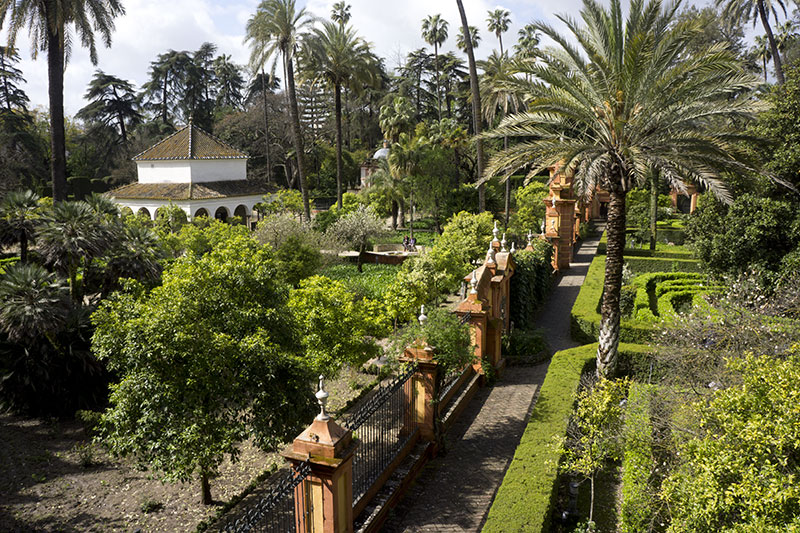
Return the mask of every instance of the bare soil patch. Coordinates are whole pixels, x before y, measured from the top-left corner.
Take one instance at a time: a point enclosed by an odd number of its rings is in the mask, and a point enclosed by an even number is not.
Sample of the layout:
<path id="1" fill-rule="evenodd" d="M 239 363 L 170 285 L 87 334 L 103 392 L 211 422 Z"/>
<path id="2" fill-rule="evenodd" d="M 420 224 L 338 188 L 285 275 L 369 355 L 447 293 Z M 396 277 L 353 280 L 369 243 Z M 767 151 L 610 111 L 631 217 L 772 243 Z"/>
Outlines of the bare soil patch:
<path id="1" fill-rule="evenodd" d="M 227 461 L 221 466 L 219 478 L 212 480 L 212 493 L 217 504 L 207 507 L 200 503 L 199 483 L 163 483 L 156 472 L 138 470 L 132 461 L 112 457 L 87 436 L 81 423 L 73 420 L 34 419 L 2 414 L 0 418 L 0 532 L 99 532 L 122 531 L 161 532 L 194 531 L 200 522 L 213 517 L 221 506 L 243 492 L 259 474 L 284 464 L 278 453 L 266 453 L 248 443 L 243 444 L 240 460 L 233 464 Z M 331 396 L 330 410 L 335 412 L 360 393 L 364 386 L 374 382 L 375 376 L 345 370 L 340 378 L 326 386 Z"/>

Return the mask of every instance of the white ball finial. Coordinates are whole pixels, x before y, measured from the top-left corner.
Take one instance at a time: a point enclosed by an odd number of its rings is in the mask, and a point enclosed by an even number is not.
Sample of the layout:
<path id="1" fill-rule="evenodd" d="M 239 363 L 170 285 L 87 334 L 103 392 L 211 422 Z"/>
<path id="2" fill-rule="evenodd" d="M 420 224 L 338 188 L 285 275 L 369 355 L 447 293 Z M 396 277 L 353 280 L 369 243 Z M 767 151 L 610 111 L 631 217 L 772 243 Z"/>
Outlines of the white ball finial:
<path id="1" fill-rule="evenodd" d="M 470 283 L 471 288 L 470 290 L 470 294 L 477 294 L 477 287 L 478 283 L 477 276 L 477 270 L 474 270 L 472 274 L 472 280 L 471 278 Z"/>
<path id="2" fill-rule="evenodd" d="M 321 409 L 320 413 L 316 416 L 316 420 L 322 421 L 326 421 L 330 419 L 330 417 L 326 411 L 326 407 L 327 401 L 329 397 L 329 393 L 324 390 L 324 376 L 320 374 L 319 379 L 319 389 L 315 396 L 319 404 Z"/>
<path id="3" fill-rule="evenodd" d="M 497 222 L 495 219 L 494 223 L 494 227 L 492 231 L 493 237 L 492 243 L 493 242 L 498 242 L 498 240 L 499 230 L 497 226 Z"/>
<path id="4" fill-rule="evenodd" d="M 426 321 L 428 317 L 425 314 L 425 307 L 423 304 L 421 307 L 420 314 L 418 318 L 419 323 L 422 327 Z"/>

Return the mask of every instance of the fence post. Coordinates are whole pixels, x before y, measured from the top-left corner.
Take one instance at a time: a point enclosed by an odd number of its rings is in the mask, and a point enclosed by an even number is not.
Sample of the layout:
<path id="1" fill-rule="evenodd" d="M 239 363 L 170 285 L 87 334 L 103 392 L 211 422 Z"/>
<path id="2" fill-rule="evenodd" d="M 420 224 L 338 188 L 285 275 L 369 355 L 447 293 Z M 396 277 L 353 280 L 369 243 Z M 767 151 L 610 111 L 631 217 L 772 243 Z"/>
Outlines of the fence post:
<path id="1" fill-rule="evenodd" d="M 316 395 L 322 409 L 310 426 L 295 439 L 290 449 L 282 454 L 295 466 L 308 459 L 311 469 L 310 474 L 295 489 L 295 501 L 300 508 L 295 509 L 296 531 L 306 533 L 353 533 L 353 454 L 355 447 L 352 441 L 352 433 L 338 425 L 325 411 L 328 393 L 324 391 L 322 377 L 320 376 L 319 390 Z"/>

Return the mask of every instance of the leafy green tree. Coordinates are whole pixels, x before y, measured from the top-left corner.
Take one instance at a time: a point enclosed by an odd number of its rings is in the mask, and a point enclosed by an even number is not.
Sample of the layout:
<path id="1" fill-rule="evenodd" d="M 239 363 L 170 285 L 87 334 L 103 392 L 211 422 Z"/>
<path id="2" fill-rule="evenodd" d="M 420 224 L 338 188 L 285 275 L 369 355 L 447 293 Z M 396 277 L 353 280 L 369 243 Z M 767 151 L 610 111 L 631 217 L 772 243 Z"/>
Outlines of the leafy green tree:
<path id="1" fill-rule="evenodd" d="M 787 415 L 796 412 L 799 393 L 797 385 L 800 380 L 800 358 L 797 345 L 786 358 L 748 355 L 741 359 L 728 359 L 728 367 L 741 376 L 739 381 L 715 392 L 709 402 L 699 402 L 691 407 L 700 413 L 701 426 L 697 434 L 679 446 L 680 464 L 662 485 L 663 497 L 668 504 L 671 516 L 670 532 L 763 531 L 792 531 L 800 527 L 800 491 L 795 481 L 800 473 L 797 457 L 800 452 L 800 417 Z"/>
<path id="2" fill-rule="evenodd" d="M 71 50 L 72 39 L 70 29 L 72 25 L 80 41 L 89 50 L 92 63 L 97 64 L 97 53 L 95 43 L 95 32 L 99 32 L 105 45 L 110 47 L 115 17 L 124 14 L 124 8 L 119 0 L 69 0 L 58 2 L 54 0 L 0 0 L 0 27 L 8 19 L 8 47 L 13 49 L 19 32 L 27 25 L 33 46 L 32 51 L 35 59 L 38 52 L 47 52 L 51 146 L 51 175 L 53 191 L 53 199 L 57 202 L 66 200 L 67 195 L 64 115 L 63 108 L 63 85 L 65 66 Z"/>
<path id="3" fill-rule="evenodd" d="M 0 107 L 6 111 L 18 110 L 25 111 L 29 102 L 28 98 L 24 91 L 18 86 L 25 82 L 21 70 L 16 66 L 21 59 L 16 49 L 0 46 Z"/>
<path id="4" fill-rule="evenodd" d="M 304 8 L 297 11 L 295 0 L 263 0 L 259 5 L 257 12 L 248 21 L 246 29 L 246 41 L 250 43 L 251 51 L 250 63 L 253 70 L 259 70 L 274 56 L 270 73 L 274 76 L 278 56 L 283 57 L 283 66 L 287 89 L 286 91 L 299 178 L 304 205 L 304 213 L 307 220 L 311 220 L 308 190 L 305 171 L 303 140 L 295 86 L 294 65 L 294 56 L 299 44 L 299 39 L 303 31 L 312 23 Z"/>
<path id="5" fill-rule="evenodd" d="M 231 56 L 223 54 L 214 59 L 213 65 L 213 69 L 216 80 L 216 107 L 227 109 L 236 110 L 241 107 L 243 99 L 243 91 L 245 84 L 242 74 L 242 68 L 231 61 Z"/>
<path id="6" fill-rule="evenodd" d="M 473 214 L 462 211 L 452 217 L 444 227 L 443 232 L 437 241 L 436 248 L 451 251 L 456 258 L 463 272 L 462 276 L 468 273 L 473 260 L 482 260 L 485 256 L 492 237 L 493 219 L 491 213 L 486 212 L 479 214 Z"/>
<path id="7" fill-rule="evenodd" d="M 440 121 L 442 117 L 441 110 L 440 87 L 439 62 L 438 48 L 447 40 L 448 34 L 448 22 L 441 18 L 440 14 L 427 16 L 422 22 L 422 37 L 428 44 L 434 46 L 434 57 L 435 79 L 437 107 L 437 116 Z"/>
<path id="8" fill-rule="evenodd" d="M 312 276 L 301 281 L 299 287 L 291 291 L 288 305 L 300 327 L 302 344 L 305 352 L 306 362 L 315 372 L 331 377 L 336 376 L 344 366 L 358 366 L 377 353 L 377 346 L 365 337 L 370 333 L 370 324 L 364 315 L 365 306 L 360 301 L 356 301 L 352 292 L 341 282 L 322 276 Z"/>
<path id="9" fill-rule="evenodd" d="M 375 84 L 377 73 L 377 59 L 372 52 L 369 44 L 357 35 L 354 28 L 328 21 L 322 21 L 322 27 L 314 29 L 312 36 L 306 41 L 309 66 L 317 76 L 321 77 L 334 92 L 334 112 L 336 135 L 336 154 L 337 206 L 342 207 L 342 89 Z"/>
<path id="10" fill-rule="evenodd" d="M 591 485 L 590 492 L 589 523 L 593 522 L 593 516 L 595 497 L 595 477 L 609 462 L 620 458 L 624 408 L 624 402 L 629 384 L 627 380 L 611 380 L 601 379 L 594 386 L 581 392 L 578 398 L 572 425 L 564 447 L 561 469 L 589 480 Z"/>
<path id="11" fill-rule="evenodd" d="M 361 205 L 353 211 L 346 214 L 334 223 L 327 231 L 331 236 L 359 252 L 357 266 L 359 272 L 363 272 L 363 257 L 368 244 L 374 239 L 383 235 L 386 231 L 383 222 L 370 207 Z"/>
<path id="12" fill-rule="evenodd" d="M 88 105 L 79 110 L 75 117 L 108 125 L 115 121 L 122 143 L 127 143 L 128 137 L 128 129 L 136 125 L 143 119 L 138 109 L 139 105 L 133 87 L 130 83 L 115 76 L 96 70 L 83 99 L 90 101 Z"/>
<path id="13" fill-rule="evenodd" d="M 714 0 L 717 7 L 723 6 L 723 16 L 734 24 L 752 20 L 754 25 L 760 20 L 764 29 L 770 48 L 775 70 L 775 74 L 779 85 L 784 84 L 784 73 L 778 45 L 769 22 L 770 15 L 774 17 L 777 23 L 779 18 L 778 13 L 779 7 L 786 16 L 786 3 L 782 0 Z"/>
<path id="14" fill-rule="evenodd" d="M 502 34 L 507 32 L 511 21 L 510 18 L 510 12 L 502 8 L 498 8 L 487 12 L 487 23 L 489 31 L 495 34 L 499 41 L 500 51 L 500 56 L 504 55 L 502 40 Z"/>
<path id="15" fill-rule="evenodd" d="M 518 138 L 524 141 L 494 155 L 483 179 L 500 174 L 506 179 L 518 168 L 530 168 L 529 177 L 552 165 L 561 165 L 565 172 L 574 173 L 574 186 L 579 195 L 587 195 L 598 186 L 610 193 L 608 217 L 608 247 L 601 315 L 597 368 L 599 375 L 612 376 L 616 369 L 621 317 L 619 306 L 625 233 L 625 201 L 627 193 L 652 170 L 659 171 L 670 184 L 681 190 L 685 181 L 698 182 L 724 199 L 731 199 L 722 179 L 728 173 L 741 173 L 757 165 L 737 142 L 742 140 L 741 123 L 752 118 L 754 102 L 745 95 L 732 100 L 729 96 L 755 86 L 756 78 L 742 71 L 741 64 L 731 53 L 718 46 L 685 58 L 683 52 L 694 31 L 691 26 L 673 25 L 675 6 L 665 7 L 659 2 L 633 2 L 627 20 L 622 14 L 620 1 L 614 0 L 608 10 L 592 0 L 585 0 L 581 14 L 583 24 L 564 18 L 569 29 L 579 42 L 577 49 L 550 25 L 539 24 L 535 27 L 558 43 L 562 50 L 541 53 L 542 63 L 525 62 L 525 69 L 539 79 L 530 83 L 530 98 L 526 112 L 510 116 L 486 137 L 495 138 Z M 758 143 L 756 138 L 746 135 L 751 143 Z"/>
<path id="16" fill-rule="evenodd" d="M 149 292 L 132 283 L 102 303 L 92 320 L 96 327 L 91 350 L 121 377 L 119 383 L 112 386 L 111 403 L 101 420 L 103 438 L 113 453 L 134 457 L 139 463 L 162 472 L 166 479 L 186 481 L 200 477 L 203 503 L 211 503 L 210 483 L 225 455 L 237 460 L 239 443 L 252 436 L 264 450 L 274 449 L 299 430 L 311 414 L 310 374 L 296 354 L 298 347 L 290 312 L 286 305 L 288 294 L 281 280 L 271 253 L 248 236 L 234 236 L 201 257 L 183 256 L 164 275 L 163 284 Z"/>
<path id="17" fill-rule="evenodd" d="M 518 188 L 515 192 L 516 210 L 511 223 L 512 232 L 519 236 L 526 235 L 528 231 L 537 233 L 545 216 L 545 205 L 543 200 L 549 196 L 549 187 L 540 181 L 532 181 L 525 186 Z"/>
<path id="18" fill-rule="evenodd" d="M 20 261 L 24 263 L 28 261 L 28 245 L 35 237 L 39 212 L 39 197 L 31 191 L 14 191 L 7 194 L 0 202 L 0 244 L 5 246 L 18 243 L 20 247 Z"/>
<path id="19" fill-rule="evenodd" d="M 149 110 L 155 112 L 163 124 L 171 124 L 181 95 L 184 90 L 185 71 L 192 60 L 189 52 L 170 50 L 167 52 L 159 55 L 157 59 L 150 64 L 150 80 L 143 85 L 144 107 Z"/>
<path id="20" fill-rule="evenodd" d="M 478 28 L 474 26 L 469 26 L 470 39 L 473 50 L 478 47 L 481 39 L 480 37 Z M 464 36 L 464 32 L 463 27 L 459 27 L 458 33 L 456 37 L 456 45 L 461 51 L 466 53 L 466 49 L 467 45 Z"/>

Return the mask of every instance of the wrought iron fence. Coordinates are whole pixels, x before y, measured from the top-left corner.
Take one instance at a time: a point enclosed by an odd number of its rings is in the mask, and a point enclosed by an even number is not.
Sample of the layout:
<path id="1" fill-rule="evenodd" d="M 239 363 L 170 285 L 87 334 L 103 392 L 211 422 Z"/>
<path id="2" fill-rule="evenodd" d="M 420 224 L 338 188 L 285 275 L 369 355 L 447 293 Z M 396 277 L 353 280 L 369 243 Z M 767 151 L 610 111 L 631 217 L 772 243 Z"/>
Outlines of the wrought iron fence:
<path id="1" fill-rule="evenodd" d="M 386 386 L 381 388 L 356 412 L 344 420 L 343 424 L 360 442 L 355 452 L 353 462 L 353 503 L 358 502 L 391 463 L 416 431 L 417 422 L 413 407 L 415 403 L 415 392 L 411 378 L 417 369 L 417 364 L 412 364 Z"/>
<path id="2" fill-rule="evenodd" d="M 439 393 L 438 400 L 440 402 L 447 396 L 463 375 L 465 373 L 471 371 L 471 366 L 469 365 L 460 370 L 451 372 L 446 375 L 444 379 Z M 443 408 L 447 406 L 441 405 L 440 408 Z"/>
<path id="3" fill-rule="evenodd" d="M 223 529 L 224 533 L 271 533 L 275 532 L 288 533 L 296 533 L 298 522 L 304 524 L 313 511 L 310 498 L 308 498 L 305 490 L 295 491 L 296 487 L 307 477 L 311 470 L 308 459 L 294 468 L 274 486 L 266 496 L 253 506 L 241 517 L 228 525 Z"/>
<path id="4" fill-rule="evenodd" d="M 465 315 L 461 317 L 460 322 L 461 325 L 467 324 L 471 319 L 472 315 L 471 311 L 468 311 Z"/>

